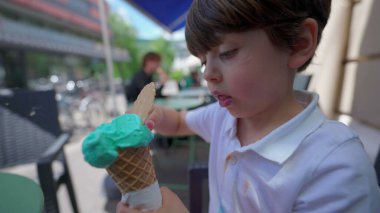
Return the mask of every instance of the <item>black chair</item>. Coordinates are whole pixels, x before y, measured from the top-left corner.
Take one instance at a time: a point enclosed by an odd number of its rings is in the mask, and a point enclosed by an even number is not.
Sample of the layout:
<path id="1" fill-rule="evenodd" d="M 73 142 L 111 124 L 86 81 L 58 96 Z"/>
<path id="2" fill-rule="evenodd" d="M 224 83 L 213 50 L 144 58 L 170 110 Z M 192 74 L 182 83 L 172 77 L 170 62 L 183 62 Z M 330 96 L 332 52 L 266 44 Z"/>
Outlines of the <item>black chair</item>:
<path id="1" fill-rule="evenodd" d="M 16 90 L 4 90 L 0 95 L 0 168 L 3 168 L 30 163 L 35 163 L 37 166 L 38 179 L 44 195 L 44 212 L 59 212 L 57 196 L 57 190 L 61 184 L 65 184 L 67 188 L 72 206 L 73 212 L 79 212 L 77 205 L 74 191 L 63 147 L 69 141 L 71 134 L 62 132 L 59 122 L 57 104 L 54 90 L 44 91 Z M 52 166 L 53 162 L 62 162 L 63 174 L 57 175 Z"/>
<path id="2" fill-rule="evenodd" d="M 190 212 L 198 213 L 202 212 L 202 203 L 204 199 L 202 195 L 202 186 L 208 178 L 208 164 L 205 162 L 197 162 L 190 165 L 188 170 L 189 178 L 189 195 L 190 193 L 189 200 Z M 296 90 L 307 90 L 309 84 L 312 77 L 312 75 L 302 74 L 297 74 L 294 81 L 293 88 Z M 378 155 L 378 177 L 380 177 L 380 158 Z M 378 180 L 380 184 L 380 179 L 378 179 Z"/>
<path id="3" fill-rule="evenodd" d="M 380 148 L 376 158 L 374 166 L 375 166 L 375 170 L 376 172 L 378 185 L 380 186 Z"/>
<path id="4" fill-rule="evenodd" d="M 202 187 L 204 183 L 204 182 L 208 180 L 208 167 L 207 163 L 197 162 L 196 163 L 192 163 L 189 167 L 189 192 L 190 196 L 189 205 L 190 209 L 189 209 L 191 213 L 201 213 L 202 211 L 203 201 L 204 197 L 202 195 Z"/>

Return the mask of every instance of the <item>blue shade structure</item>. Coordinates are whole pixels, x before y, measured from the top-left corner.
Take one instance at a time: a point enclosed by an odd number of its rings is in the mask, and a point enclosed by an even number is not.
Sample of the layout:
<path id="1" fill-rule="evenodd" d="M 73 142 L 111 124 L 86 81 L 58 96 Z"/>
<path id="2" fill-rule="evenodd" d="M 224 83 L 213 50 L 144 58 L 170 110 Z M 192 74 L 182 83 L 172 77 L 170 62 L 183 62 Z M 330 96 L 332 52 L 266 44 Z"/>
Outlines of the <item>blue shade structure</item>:
<path id="1" fill-rule="evenodd" d="M 193 0 L 124 0 L 128 2 L 137 9 L 156 23 L 163 28 L 169 32 L 173 32 L 182 28 L 185 26 L 187 12 Z"/>

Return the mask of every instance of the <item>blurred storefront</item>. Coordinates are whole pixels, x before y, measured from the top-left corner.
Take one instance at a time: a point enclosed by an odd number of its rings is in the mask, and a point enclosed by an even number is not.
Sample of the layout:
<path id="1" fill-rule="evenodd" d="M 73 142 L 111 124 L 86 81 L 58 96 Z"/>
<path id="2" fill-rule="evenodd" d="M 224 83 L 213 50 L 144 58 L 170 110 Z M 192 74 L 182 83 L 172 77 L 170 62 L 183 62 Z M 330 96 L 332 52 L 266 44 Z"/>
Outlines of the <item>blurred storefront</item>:
<path id="1" fill-rule="evenodd" d="M 71 59 L 76 57 L 85 58 L 89 60 L 104 60 L 104 47 L 102 40 L 100 18 L 98 7 L 98 0 L 9 0 L 5 1 L 0 1 L 0 86 L 13 87 L 26 87 L 27 83 L 26 58 L 26 54 L 30 52 L 37 52 L 55 55 L 59 57 Z M 128 60 L 128 50 L 113 47 L 111 50 L 112 60 Z M 1 84 L 1 77 L 4 79 Z"/>

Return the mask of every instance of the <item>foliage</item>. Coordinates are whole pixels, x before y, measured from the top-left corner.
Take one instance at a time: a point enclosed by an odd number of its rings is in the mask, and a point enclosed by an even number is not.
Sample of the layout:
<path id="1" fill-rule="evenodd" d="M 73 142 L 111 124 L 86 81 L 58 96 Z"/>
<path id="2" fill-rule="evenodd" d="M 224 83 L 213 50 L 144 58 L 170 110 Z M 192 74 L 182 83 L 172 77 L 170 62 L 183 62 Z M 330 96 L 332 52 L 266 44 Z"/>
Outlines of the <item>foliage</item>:
<path id="1" fill-rule="evenodd" d="M 47 76 L 49 75 L 49 66 L 45 66 L 48 64 L 51 66 L 52 64 L 56 64 L 57 62 L 56 58 L 52 56 L 48 58 L 48 55 L 36 52 L 30 52 L 30 53 L 26 55 L 26 63 L 29 70 L 28 74 L 31 77 L 37 78 Z"/>
<path id="2" fill-rule="evenodd" d="M 162 58 L 162 66 L 166 71 L 170 70 L 172 63 L 174 59 L 175 55 L 174 51 L 170 43 L 170 42 L 163 38 L 158 38 L 160 39 L 153 40 L 151 43 L 151 49 L 161 54 Z"/>
<path id="3" fill-rule="evenodd" d="M 125 80 L 131 78 L 134 73 L 141 69 L 141 61 L 144 54 L 149 51 L 154 51 L 159 53 L 162 57 L 162 66 L 165 71 L 169 71 L 175 55 L 173 48 L 171 46 L 170 42 L 162 38 L 150 41 L 137 39 L 135 30 L 124 21 L 118 15 L 112 14 L 109 19 L 109 26 L 113 33 L 112 40 L 113 45 L 122 48 L 127 49 L 130 57 L 129 61 L 119 62 L 115 62 L 114 65 L 115 75 L 120 77 Z"/>
<path id="4" fill-rule="evenodd" d="M 127 23 L 119 16 L 115 14 L 111 14 L 108 19 L 109 23 L 109 27 L 112 32 L 112 45 L 120 48 L 127 49 L 129 54 L 129 61 L 114 62 L 114 72 L 116 76 L 120 76 L 123 79 L 127 79 L 131 77 L 135 71 L 139 69 L 140 65 L 138 58 L 140 57 L 139 50 L 136 43 L 137 39 L 136 33 L 134 28 Z"/>
<path id="5" fill-rule="evenodd" d="M 42 52 L 36 52 L 32 51 L 27 53 L 26 62 L 28 69 L 28 74 L 31 79 L 47 77 L 53 74 L 59 74 L 59 72 L 65 72 L 74 79 L 76 76 L 73 70 L 80 70 L 80 79 L 85 78 L 92 76 L 96 73 L 100 72 L 100 70 L 104 70 L 104 66 L 102 62 L 94 59 L 90 59 L 71 55 L 61 56 L 63 55 L 50 54 Z"/>
<path id="6" fill-rule="evenodd" d="M 154 51 L 159 53 L 162 57 L 162 66 L 164 70 L 168 72 L 170 70 L 175 54 L 170 42 L 163 38 L 159 38 L 154 40 L 138 40 L 137 38 L 135 29 L 127 23 L 119 16 L 115 14 L 111 14 L 109 18 L 109 25 L 112 32 L 112 42 L 113 46 L 114 46 L 128 50 L 130 58 L 129 61 L 118 62 L 114 62 L 115 76 L 119 76 L 125 80 L 131 78 L 134 73 L 141 69 L 141 61 L 144 54 L 149 51 Z"/>
<path id="7" fill-rule="evenodd" d="M 184 72 L 180 70 L 176 70 L 170 73 L 170 78 L 179 82 L 181 80 L 184 78 Z"/>

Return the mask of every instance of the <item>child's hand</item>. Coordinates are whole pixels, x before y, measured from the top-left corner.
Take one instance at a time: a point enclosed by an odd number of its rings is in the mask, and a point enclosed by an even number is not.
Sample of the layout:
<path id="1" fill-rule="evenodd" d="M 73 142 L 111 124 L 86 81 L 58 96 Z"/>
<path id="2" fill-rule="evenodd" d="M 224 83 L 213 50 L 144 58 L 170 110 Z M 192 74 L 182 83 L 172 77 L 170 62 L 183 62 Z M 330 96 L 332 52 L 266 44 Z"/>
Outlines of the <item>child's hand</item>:
<path id="1" fill-rule="evenodd" d="M 155 126 L 158 123 L 162 120 L 163 116 L 163 109 L 162 111 L 161 107 L 155 105 L 153 108 L 152 112 L 150 113 L 145 121 L 145 124 L 148 129 L 152 130 Z"/>
<path id="2" fill-rule="evenodd" d="M 187 125 L 185 119 L 186 115 L 186 111 L 179 111 L 167 107 L 155 105 L 145 121 L 145 125 L 146 125 L 148 129 L 152 130 L 153 129 L 158 133 L 162 135 L 174 136 L 183 135 L 190 135 L 194 134 L 191 129 Z"/>
<path id="3" fill-rule="evenodd" d="M 176 194 L 166 187 L 161 187 L 162 201 L 162 207 L 154 212 L 157 213 L 187 213 L 189 212 L 181 201 Z M 135 209 L 127 208 L 129 207 L 121 202 L 119 202 L 117 206 L 117 208 L 116 212 L 119 213 L 143 213 L 140 211 Z"/>
<path id="4" fill-rule="evenodd" d="M 145 122 L 146 127 L 150 130 L 154 130 L 153 129 L 158 122 L 161 121 L 162 117 L 163 117 L 163 113 L 161 107 L 154 105 L 152 110 L 146 119 Z M 131 108 L 130 108 L 125 112 L 128 113 L 132 113 Z"/>

